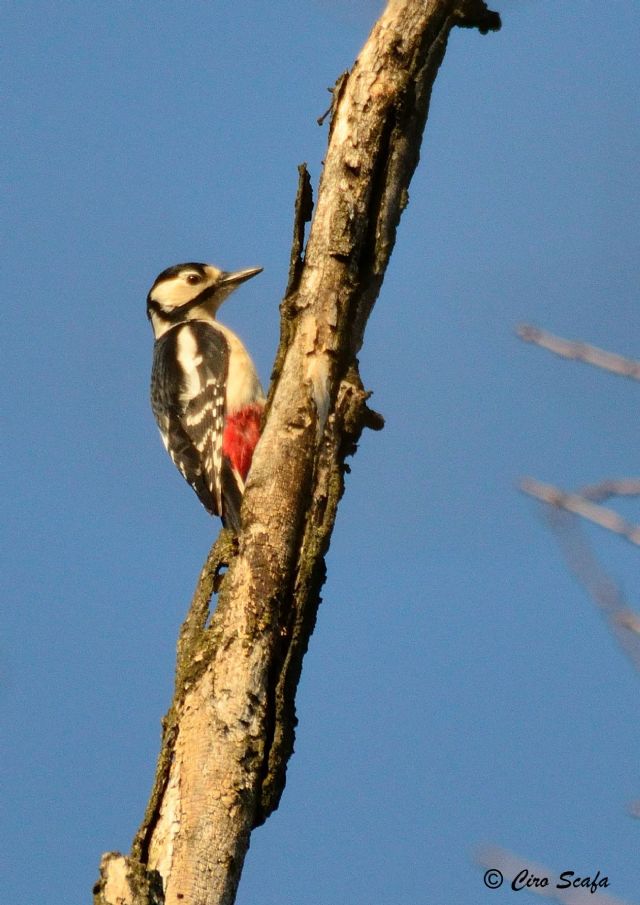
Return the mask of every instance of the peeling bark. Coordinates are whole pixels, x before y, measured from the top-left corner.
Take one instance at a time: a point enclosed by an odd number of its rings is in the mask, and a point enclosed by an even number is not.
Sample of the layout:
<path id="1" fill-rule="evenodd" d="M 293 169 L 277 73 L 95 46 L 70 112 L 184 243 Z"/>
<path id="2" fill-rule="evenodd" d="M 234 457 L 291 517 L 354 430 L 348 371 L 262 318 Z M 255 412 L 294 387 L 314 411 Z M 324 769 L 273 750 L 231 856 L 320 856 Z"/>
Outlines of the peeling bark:
<path id="1" fill-rule="evenodd" d="M 236 541 L 223 531 L 207 560 L 179 640 L 175 698 L 164 722 L 162 747 L 153 793 L 129 860 L 112 854 L 104 857 L 96 903 L 106 905 L 111 872 L 149 871 L 149 878 L 162 877 L 166 905 L 232 905 L 251 833 L 278 805 L 294 740 L 296 687 L 320 600 L 327 551 L 339 501 L 344 489 L 345 457 L 354 453 L 363 428 L 380 429 L 383 419 L 368 408 L 356 356 L 392 250 L 410 179 L 416 166 L 432 88 L 452 26 L 497 30 L 501 20 L 479 0 L 390 0 L 350 73 L 342 75 L 334 88 L 328 149 L 309 238 L 303 257 L 304 225 L 311 213 L 310 186 L 305 169 L 301 169 L 289 284 L 281 309 L 282 327 L 262 437 L 256 450 L 242 508 L 243 529 Z M 119 905 L 140 905 L 142 900 L 121 894 Z M 210 617 L 209 599 L 220 584 L 217 607 Z"/>

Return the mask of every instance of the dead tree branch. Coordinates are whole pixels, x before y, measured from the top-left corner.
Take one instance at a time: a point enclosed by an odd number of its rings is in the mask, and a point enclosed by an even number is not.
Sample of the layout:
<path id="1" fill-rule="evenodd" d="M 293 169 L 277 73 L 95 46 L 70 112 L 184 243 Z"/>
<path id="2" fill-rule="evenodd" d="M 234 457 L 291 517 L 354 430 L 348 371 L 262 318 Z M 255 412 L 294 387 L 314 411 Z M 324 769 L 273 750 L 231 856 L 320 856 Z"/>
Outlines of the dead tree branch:
<path id="1" fill-rule="evenodd" d="M 593 502 L 602 502 L 616 496 L 640 496 L 640 479 L 626 478 L 620 479 L 608 479 L 593 485 L 587 485 L 581 489 L 580 495 Z"/>
<path id="2" fill-rule="evenodd" d="M 483 32 L 499 29 L 500 19 L 479 0 L 390 0 L 349 74 L 342 77 L 334 89 L 328 146 L 315 213 L 303 258 L 301 229 L 311 209 L 309 187 L 303 173 L 298 197 L 294 248 L 287 296 L 282 305 L 281 344 L 275 364 L 267 417 L 243 501 L 243 528 L 236 547 L 223 537 L 208 559 L 180 640 L 175 698 L 166 720 L 156 784 L 145 820 L 135 840 L 131 859 L 162 878 L 165 905 L 229 905 L 233 903 L 251 832 L 278 806 L 293 745 L 295 718 L 294 699 L 303 657 L 314 625 L 325 572 L 324 562 L 342 489 L 346 455 L 352 454 L 364 427 L 380 428 L 382 419 L 368 408 L 356 357 L 395 242 L 397 224 L 408 199 L 408 186 L 416 166 L 433 84 L 453 26 L 476 27 Z M 109 904 L 109 863 L 123 867 L 115 858 L 104 864 L 95 899 L 99 905 Z M 225 563 L 216 611 L 209 621 L 208 600 Z M 120 905 L 134 901 L 123 895 Z"/>
<path id="3" fill-rule="evenodd" d="M 543 483 L 531 478 L 526 478 L 521 481 L 520 488 L 526 494 L 546 503 L 580 516 L 585 519 L 623 537 L 633 545 L 640 545 L 640 526 L 629 522 L 614 511 L 591 501 L 582 493 L 567 493 L 552 485 Z"/>
<path id="4" fill-rule="evenodd" d="M 577 515 L 612 531 L 608 523 L 610 517 L 619 518 L 616 513 L 596 507 L 598 519 L 590 518 L 592 504 L 587 501 L 587 494 L 597 497 L 612 494 L 614 487 L 619 486 L 622 491 L 631 491 L 634 481 L 611 481 L 585 488 L 577 494 L 567 494 L 549 486 L 527 479 L 522 486 L 523 491 L 546 504 L 546 520 L 555 534 L 568 568 L 596 605 L 605 619 L 613 637 L 636 669 L 640 671 L 640 619 L 626 599 L 621 589 L 609 576 L 600 564 L 587 539 L 579 526 Z M 566 506 L 567 499 L 577 502 L 576 506 Z M 602 512 L 607 513 L 605 518 L 601 518 Z"/>
<path id="5" fill-rule="evenodd" d="M 640 496 L 640 479 L 629 478 L 605 480 L 570 493 L 532 478 L 524 478 L 520 483 L 520 490 L 547 505 L 547 519 L 557 538 L 569 568 L 607 619 L 611 632 L 636 668 L 640 670 L 640 618 L 625 601 L 621 591 L 604 571 L 579 528 L 576 516 L 618 535 L 635 545 L 640 545 L 640 525 L 633 524 L 602 503 L 615 497 Z M 548 349 L 556 354 L 575 360 L 579 360 L 618 374 L 635 379 L 640 378 L 640 363 L 582 343 L 570 342 L 528 325 L 517 328 L 517 334 L 524 340 Z"/>
<path id="6" fill-rule="evenodd" d="M 640 362 L 619 355 L 579 341 L 572 341 L 561 338 L 539 328 L 529 325 L 521 325 L 516 329 L 516 333 L 523 341 L 532 343 L 570 360 L 583 362 L 631 379 L 640 380 Z"/>

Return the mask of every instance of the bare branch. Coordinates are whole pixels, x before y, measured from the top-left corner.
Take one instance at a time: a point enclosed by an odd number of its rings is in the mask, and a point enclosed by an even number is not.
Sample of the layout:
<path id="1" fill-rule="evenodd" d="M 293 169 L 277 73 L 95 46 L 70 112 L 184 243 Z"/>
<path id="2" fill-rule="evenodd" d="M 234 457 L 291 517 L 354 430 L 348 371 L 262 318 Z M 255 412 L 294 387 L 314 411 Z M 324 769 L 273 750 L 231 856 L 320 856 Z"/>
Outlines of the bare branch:
<path id="1" fill-rule="evenodd" d="M 164 901 L 161 875 L 155 871 L 148 871 L 142 864 L 113 851 L 104 855 L 101 861 L 99 879 L 94 888 L 94 905 L 163 905 Z"/>
<path id="2" fill-rule="evenodd" d="M 640 362 L 621 356 L 582 342 L 567 340 L 531 325 L 521 325 L 516 329 L 516 333 L 523 341 L 532 343 L 548 350 L 560 356 L 571 360 L 583 362 L 631 379 L 640 380 Z"/>
<path id="3" fill-rule="evenodd" d="M 640 619 L 625 598 L 621 589 L 607 574 L 601 566 L 585 536 L 580 530 L 576 515 L 585 516 L 580 506 L 571 509 L 556 502 L 557 494 L 564 499 L 573 497 L 589 506 L 594 506 L 579 495 L 563 494 L 554 488 L 527 479 L 528 486 L 522 486 L 523 491 L 546 503 L 546 518 L 555 534 L 569 569 L 601 611 L 614 638 L 636 669 L 640 671 Z M 615 482 L 607 482 L 598 486 L 602 488 Z M 611 512 L 597 507 L 600 512 Z M 609 527 L 598 520 L 600 526 Z"/>
<path id="4" fill-rule="evenodd" d="M 640 479 L 626 478 L 621 479 L 609 479 L 594 485 L 588 485 L 582 488 L 579 492 L 581 496 L 594 502 L 601 502 L 615 496 L 640 496 Z"/>
<path id="5" fill-rule="evenodd" d="M 638 617 L 625 597 L 622 590 L 605 571 L 600 564 L 587 539 L 582 532 L 575 516 L 555 509 L 549 509 L 547 516 L 550 526 L 555 533 L 569 569 L 601 611 L 615 640 L 631 662 L 636 670 L 640 671 L 640 633 L 638 629 Z"/>
<path id="6" fill-rule="evenodd" d="M 567 493 L 552 485 L 543 483 L 531 478 L 524 478 L 520 484 L 520 489 L 528 495 L 548 504 L 578 515 L 587 520 L 623 537 L 634 545 L 640 545 L 640 526 L 629 522 L 612 510 L 599 505 L 586 498 L 581 493 Z"/>

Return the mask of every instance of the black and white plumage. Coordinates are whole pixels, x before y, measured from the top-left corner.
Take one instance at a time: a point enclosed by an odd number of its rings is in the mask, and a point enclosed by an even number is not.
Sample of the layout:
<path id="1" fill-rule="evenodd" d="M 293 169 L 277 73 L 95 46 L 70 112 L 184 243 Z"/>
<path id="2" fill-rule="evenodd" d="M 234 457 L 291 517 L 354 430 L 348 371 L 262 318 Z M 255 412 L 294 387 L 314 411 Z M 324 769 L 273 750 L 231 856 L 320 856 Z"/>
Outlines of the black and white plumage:
<path id="1" fill-rule="evenodd" d="M 188 263 L 168 268 L 157 277 L 147 297 L 147 312 L 154 331 L 155 339 L 151 385 L 151 405 L 165 446 L 175 464 L 211 514 L 220 515 L 225 525 L 237 531 L 240 525 L 239 513 L 244 484 L 258 438 L 264 395 L 252 360 L 238 337 L 214 318 L 219 306 L 239 284 L 260 272 L 261 267 L 228 273 L 206 264 Z"/>

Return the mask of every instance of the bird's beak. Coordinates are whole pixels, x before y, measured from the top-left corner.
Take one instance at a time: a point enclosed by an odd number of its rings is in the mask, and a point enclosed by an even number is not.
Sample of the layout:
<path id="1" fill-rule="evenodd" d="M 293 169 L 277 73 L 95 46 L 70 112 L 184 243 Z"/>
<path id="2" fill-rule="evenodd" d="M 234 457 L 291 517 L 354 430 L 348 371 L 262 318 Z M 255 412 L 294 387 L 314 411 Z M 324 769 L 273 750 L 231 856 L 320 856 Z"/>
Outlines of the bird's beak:
<path id="1" fill-rule="evenodd" d="M 224 272 L 220 280 L 219 285 L 231 286 L 235 286 L 240 284 L 260 273 L 264 269 L 261 267 L 255 267 L 232 272 Z"/>

